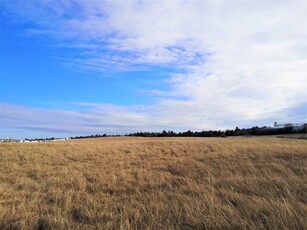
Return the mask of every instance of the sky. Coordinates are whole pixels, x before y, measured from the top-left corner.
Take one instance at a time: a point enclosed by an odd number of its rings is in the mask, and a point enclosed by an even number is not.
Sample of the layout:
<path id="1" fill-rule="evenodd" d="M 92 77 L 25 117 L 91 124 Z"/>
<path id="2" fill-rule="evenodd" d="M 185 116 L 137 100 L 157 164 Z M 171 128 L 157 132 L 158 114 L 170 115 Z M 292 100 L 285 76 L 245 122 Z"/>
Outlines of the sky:
<path id="1" fill-rule="evenodd" d="M 24 138 L 55 137 L 101 134 L 123 134 L 141 131 L 160 131 L 164 130 L 183 131 L 220 130 L 258 126 L 272 126 L 274 121 L 281 122 L 307 122 L 307 0 L 280 1 L 222 0 L 215 1 L 173 0 L 150 1 L 138 0 L 105 1 L 95 0 L 0 0 L 0 137 Z"/>

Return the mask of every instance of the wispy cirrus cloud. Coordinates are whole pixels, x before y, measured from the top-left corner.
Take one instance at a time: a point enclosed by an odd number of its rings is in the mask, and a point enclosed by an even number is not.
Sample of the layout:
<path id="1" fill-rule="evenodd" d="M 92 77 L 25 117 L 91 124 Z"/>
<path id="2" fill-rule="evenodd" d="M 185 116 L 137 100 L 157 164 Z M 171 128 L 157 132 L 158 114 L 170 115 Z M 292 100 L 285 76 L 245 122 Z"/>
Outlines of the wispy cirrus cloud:
<path id="1" fill-rule="evenodd" d="M 178 73 L 170 73 L 170 77 L 166 79 L 170 86 L 170 90 L 166 92 L 156 89 L 151 90 L 157 101 L 142 112 L 129 108 L 124 108 L 116 105 L 103 113 L 100 120 L 91 122 L 103 122 L 97 127 L 107 127 L 103 124 L 123 125 L 127 128 L 120 130 L 132 130 L 136 127 L 141 130 L 160 128 L 185 129 L 212 128 L 226 128 L 235 125 L 252 125 L 277 120 L 306 119 L 307 63 L 306 53 L 307 49 L 307 30 L 302 24 L 306 19 L 307 2 L 303 1 L 271 1 L 267 2 L 259 1 L 69 1 L 63 0 L 56 3 L 52 1 L 28 1 L 25 8 L 16 10 L 16 5 L 6 4 L 8 11 L 32 21 L 38 26 L 37 31 L 45 32 L 45 36 L 50 36 L 56 39 L 57 43 L 79 51 L 81 55 L 64 57 L 67 66 L 94 71 L 126 71 L 163 66 L 170 67 Z M 100 107 L 92 106 L 87 115 L 94 115 L 101 112 Z M 78 122 L 78 115 L 62 111 L 67 117 L 71 116 Z M 124 122 L 115 116 L 117 113 L 130 118 Z M 79 126 L 78 130 L 85 130 L 87 125 Z M 297 111 L 297 115 L 293 116 L 293 111 Z M 33 114 L 41 112 L 34 110 Z"/>

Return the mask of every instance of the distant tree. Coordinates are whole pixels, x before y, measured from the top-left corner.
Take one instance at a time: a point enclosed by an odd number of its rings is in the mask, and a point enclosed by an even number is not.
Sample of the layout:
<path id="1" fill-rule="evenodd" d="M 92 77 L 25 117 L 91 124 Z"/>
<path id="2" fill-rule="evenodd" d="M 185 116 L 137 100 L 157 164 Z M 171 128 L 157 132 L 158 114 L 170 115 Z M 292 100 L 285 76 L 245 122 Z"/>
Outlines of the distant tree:
<path id="1" fill-rule="evenodd" d="M 290 123 L 286 123 L 284 126 L 285 128 L 292 127 L 294 126 Z"/>
<path id="2" fill-rule="evenodd" d="M 165 130 L 162 131 L 162 136 L 166 137 L 167 135 L 167 131 Z"/>

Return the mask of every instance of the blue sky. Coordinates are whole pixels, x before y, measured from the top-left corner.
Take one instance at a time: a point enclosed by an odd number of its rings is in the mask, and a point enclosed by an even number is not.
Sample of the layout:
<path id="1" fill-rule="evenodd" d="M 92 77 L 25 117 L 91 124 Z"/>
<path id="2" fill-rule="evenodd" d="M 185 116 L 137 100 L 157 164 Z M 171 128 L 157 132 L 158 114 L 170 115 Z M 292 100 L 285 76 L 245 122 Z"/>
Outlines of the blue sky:
<path id="1" fill-rule="evenodd" d="M 270 125 L 275 121 L 282 122 L 306 122 L 307 60 L 307 29 L 303 26 L 306 19 L 307 1 L 174 1 L 110 1 L 44 0 L 12 1 L 0 0 L 1 46 L 0 54 L 1 102 L 1 137 L 11 136 L 17 138 L 86 135 L 101 133 L 118 134 L 141 131 L 224 129 L 231 128 Z"/>
<path id="2" fill-rule="evenodd" d="M 4 16 L 1 25 L 2 33 L 1 38 L 2 48 L 1 62 L 2 64 L 1 75 L 10 77 L 2 77 L 2 100 L 17 103 L 47 107 L 65 102 L 82 101 L 89 101 L 95 103 L 112 103 L 122 105 L 139 103 L 146 104 L 150 102 L 151 98 L 143 92 L 157 86 L 161 88 L 168 86 L 163 80 L 172 69 L 168 69 L 164 67 L 145 68 L 144 70 L 127 71 L 111 70 L 103 71 L 77 70 L 67 67 L 67 63 L 63 63 L 62 59 L 69 58 L 82 58 L 79 50 L 75 50 L 62 46 L 58 46 L 55 40 L 47 37 L 33 36 L 24 34 L 31 25 L 27 24 L 17 24 L 10 21 Z"/>

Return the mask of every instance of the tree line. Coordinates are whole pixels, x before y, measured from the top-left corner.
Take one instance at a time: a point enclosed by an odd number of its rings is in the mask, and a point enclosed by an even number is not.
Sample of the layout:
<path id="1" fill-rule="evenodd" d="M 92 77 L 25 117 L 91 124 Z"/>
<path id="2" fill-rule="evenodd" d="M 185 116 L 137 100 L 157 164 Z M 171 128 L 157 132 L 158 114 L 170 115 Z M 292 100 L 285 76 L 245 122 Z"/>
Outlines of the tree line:
<path id="1" fill-rule="evenodd" d="M 126 136 L 131 136 L 154 137 L 223 137 L 232 136 L 255 135 L 275 135 L 284 134 L 303 133 L 307 133 L 307 125 L 305 124 L 299 128 L 288 126 L 290 127 L 276 128 L 260 127 L 256 126 L 251 128 L 243 128 L 241 129 L 237 127 L 235 129 L 231 130 L 223 130 L 225 131 L 220 130 L 196 131 L 194 132 L 190 130 L 183 132 L 179 132 L 177 133 L 173 131 L 167 131 L 165 130 L 161 132 L 143 132 L 131 133 Z"/>
<path id="2" fill-rule="evenodd" d="M 99 134 L 86 136 L 81 136 L 71 137 L 72 139 L 95 138 L 105 137 L 112 136 L 127 136 L 150 137 L 217 137 L 240 136 L 263 135 L 273 135 L 301 133 L 307 133 L 307 123 L 299 127 L 294 127 L 290 125 L 282 128 L 273 128 L 264 126 L 262 127 L 255 126 L 251 128 L 242 128 L 236 127 L 235 129 L 221 130 L 194 131 L 188 130 L 189 131 L 180 132 L 168 131 L 164 130 L 161 132 L 139 132 L 131 133 L 124 135 L 112 135 L 102 134 L 104 135 Z"/>

